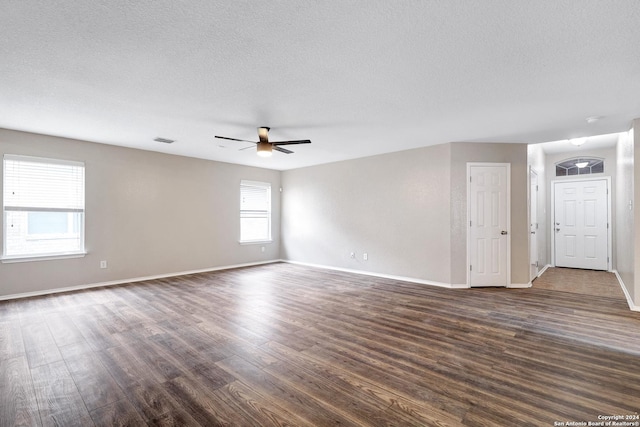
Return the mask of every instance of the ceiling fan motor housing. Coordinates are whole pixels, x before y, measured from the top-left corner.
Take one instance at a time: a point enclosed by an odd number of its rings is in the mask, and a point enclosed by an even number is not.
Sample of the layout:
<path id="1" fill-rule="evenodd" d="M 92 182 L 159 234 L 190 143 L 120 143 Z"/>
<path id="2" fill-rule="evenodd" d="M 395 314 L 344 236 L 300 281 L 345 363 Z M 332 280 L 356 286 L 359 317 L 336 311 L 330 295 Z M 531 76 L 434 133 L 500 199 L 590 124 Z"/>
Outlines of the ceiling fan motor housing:
<path id="1" fill-rule="evenodd" d="M 268 143 L 268 133 L 270 129 L 270 127 L 264 127 L 264 126 L 258 128 L 258 132 L 259 138 L 261 143 Z"/>

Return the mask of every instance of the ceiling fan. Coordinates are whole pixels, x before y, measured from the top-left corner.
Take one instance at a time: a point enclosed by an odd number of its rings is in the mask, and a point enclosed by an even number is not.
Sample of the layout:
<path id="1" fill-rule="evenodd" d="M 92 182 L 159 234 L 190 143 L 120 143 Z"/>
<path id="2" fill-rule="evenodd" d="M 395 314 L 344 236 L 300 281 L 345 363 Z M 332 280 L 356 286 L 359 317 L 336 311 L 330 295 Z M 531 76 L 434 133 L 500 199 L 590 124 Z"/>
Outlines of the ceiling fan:
<path id="1" fill-rule="evenodd" d="M 215 136 L 215 138 L 223 139 L 227 140 L 252 143 L 257 145 L 257 155 L 264 157 L 268 157 L 272 155 L 272 149 L 286 154 L 292 154 L 292 151 L 279 147 L 282 145 L 307 144 L 312 142 L 309 140 L 275 141 L 271 143 L 268 139 L 268 133 L 270 129 L 269 127 L 259 127 L 258 130 L 259 142 L 220 136 Z"/>

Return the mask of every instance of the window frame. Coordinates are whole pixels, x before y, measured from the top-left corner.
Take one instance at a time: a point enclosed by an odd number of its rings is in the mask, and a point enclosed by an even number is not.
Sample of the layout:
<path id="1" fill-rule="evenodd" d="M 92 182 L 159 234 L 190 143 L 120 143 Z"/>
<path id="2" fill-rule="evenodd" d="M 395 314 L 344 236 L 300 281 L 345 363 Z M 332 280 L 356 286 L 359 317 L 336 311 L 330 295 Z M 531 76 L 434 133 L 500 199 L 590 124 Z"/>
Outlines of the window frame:
<path id="1" fill-rule="evenodd" d="M 12 263 L 36 261 L 84 257 L 87 253 L 85 243 L 86 185 L 86 166 L 84 162 L 22 155 L 4 154 L 2 166 L 3 179 L 2 192 L 2 215 L 2 254 L 0 258 L 1 263 Z M 82 208 L 45 207 L 39 206 L 15 206 L 7 205 L 7 201 L 4 196 L 7 183 L 7 161 L 18 161 L 33 163 L 40 163 L 49 165 L 78 167 L 82 169 Z M 78 230 L 77 237 L 79 241 L 79 250 L 57 251 L 7 254 L 7 226 L 7 212 L 17 212 L 29 212 L 64 212 L 68 214 L 80 214 L 78 220 Z M 37 235 L 30 235 L 27 228 L 25 235 L 25 240 L 33 240 Z M 42 240 L 56 240 L 53 235 Z M 28 218 L 26 224 L 28 228 Z"/>
<path id="2" fill-rule="evenodd" d="M 272 236 L 272 198 L 271 183 L 258 181 L 246 180 L 241 180 L 240 184 L 239 201 L 239 243 L 242 245 L 258 244 L 265 243 L 270 243 L 273 241 Z M 267 210 L 258 212 L 264 212 L 267 219 L 268 229 L 266 238 L 248 240 L 243 239 L 242 225 L 243 213 L 252 212 L 256 212 L 256 211 L 242 210 L 243 187 L 252 187 L 266 189 L 267 193 Z"/>

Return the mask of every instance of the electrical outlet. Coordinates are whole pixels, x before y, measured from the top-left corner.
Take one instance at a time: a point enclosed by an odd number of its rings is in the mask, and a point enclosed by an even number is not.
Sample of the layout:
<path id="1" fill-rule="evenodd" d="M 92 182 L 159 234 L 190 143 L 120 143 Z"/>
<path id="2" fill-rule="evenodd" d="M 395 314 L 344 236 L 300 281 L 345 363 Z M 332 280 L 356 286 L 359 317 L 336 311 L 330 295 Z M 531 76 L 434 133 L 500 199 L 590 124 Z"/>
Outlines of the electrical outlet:
<path id="1" fill-rule="evenodd" d="M 364 252 L 366 253 L 363 253 L 363 260 L 366 261 L 368 260 L 368 253 Z"/>
<path id="2" fill-rule="evenodd" d="M 261 248 L 261 252 L 263 252 L 264 253 L 266 249 L 265 248 L 263 245 Z"/>
<path id="3" fill-rule="evenodd" d="M 355 259 L 356 257 L 355 252 L 351 252 L 350 254 L 350 258 Z"/>
<path id="4" fill-rule="evenodd" d="M 100 260 L 100 268 L 102 269 L 106 269 L 107 267 L 107 262 L 106 260 L 102 260 L 101 262 Z"/>

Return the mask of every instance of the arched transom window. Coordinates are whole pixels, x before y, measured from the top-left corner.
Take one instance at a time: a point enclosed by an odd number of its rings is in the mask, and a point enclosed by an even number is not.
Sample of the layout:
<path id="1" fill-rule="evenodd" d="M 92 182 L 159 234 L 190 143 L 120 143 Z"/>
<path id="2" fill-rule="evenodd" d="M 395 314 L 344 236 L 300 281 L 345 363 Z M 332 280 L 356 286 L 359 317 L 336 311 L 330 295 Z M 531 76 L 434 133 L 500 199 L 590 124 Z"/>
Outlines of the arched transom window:
<path id="1" fill-rule="evenodd" d="M 592 157 L 578 157 L 576 158 L 566 159 L 560 162 L 556 163 L 556 176 L 564 176 L 585 175 L 599 173 L 604 173 L 604 159 Z"/>

